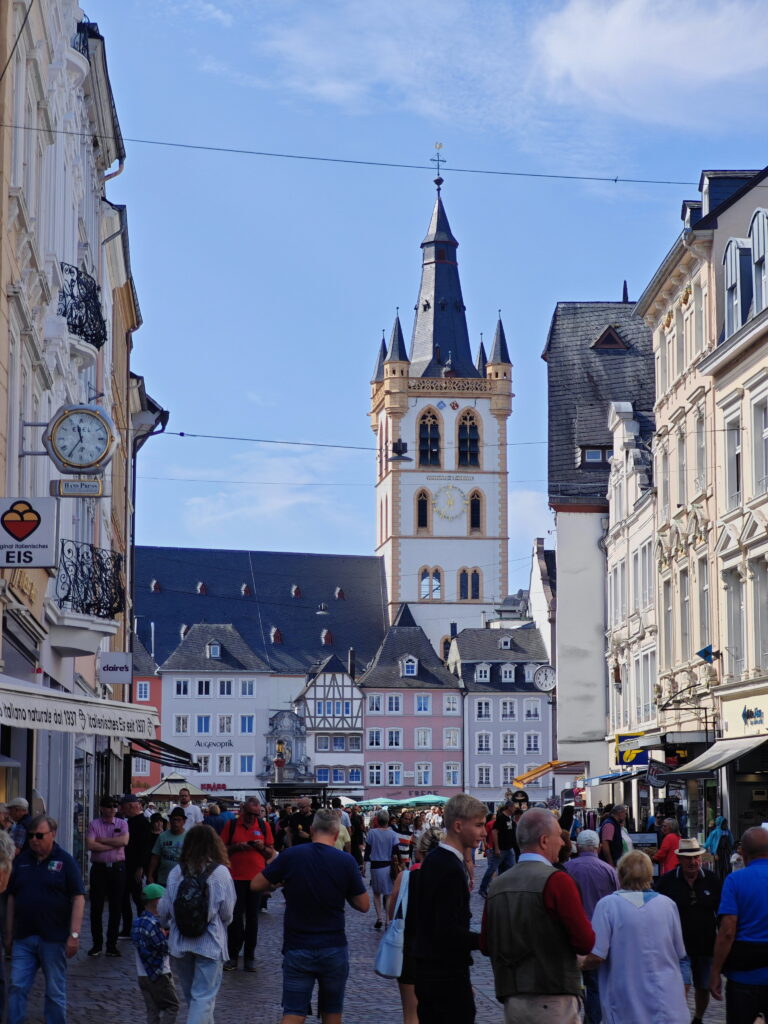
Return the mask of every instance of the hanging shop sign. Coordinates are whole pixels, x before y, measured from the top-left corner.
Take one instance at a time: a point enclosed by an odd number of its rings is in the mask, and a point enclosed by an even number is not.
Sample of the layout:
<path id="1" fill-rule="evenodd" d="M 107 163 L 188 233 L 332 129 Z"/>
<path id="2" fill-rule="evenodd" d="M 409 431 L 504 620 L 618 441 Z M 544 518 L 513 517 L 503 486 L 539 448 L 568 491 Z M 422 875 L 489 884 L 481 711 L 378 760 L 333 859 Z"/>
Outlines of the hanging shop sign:
<path id="1" fill-rule="evenodd" d="M 54 498 L 7 497 L 0 500 L 0 567 L 50 568 L 58 565 L 58 501 Z"/>
<path id="2" fill-rule="evenodd" d="M 17 688 L 0 681 L 0 725 L 19 728 L 102 735 L 118 738 L 155 738 L 160 719 L 154 708 L 138 707 L 116 701 L 105 701 L 79 696 L 66 695 L 47 689 Z"/>
<path id="3" fill-rule="evenodd" d="M 131 653 L 109 652 L 100 652 L 97 656 L 97 676 L 100 683 L 105 685 L 124 684 L 130 684 L 132 677 L 132 671 L 133 657 Z"/>
<path id="4" fill-rule="evenodd" d="M 646 780 L 651 787 L 658 788 L 663 788 L 666 784 L 664 777 L 668 771 L 667 765 L 654 760 L 649 760 L 646 775 Z"/>
<path id="5" fill-rule="evenodd" d="M 83 497 L 100 498 L 109 496 L 102 478 L 80 479 L 55 479 L 50 482 L 50 492 L 53 497 Z"/>
<path id="6" fill-rule="evenodd" d="M 649 762 L 649 753 L 648 749 L 641 749 L 638 740 L 642 733 L 616 734 L 616 759 L 617 765 L 647 765 Z"/>

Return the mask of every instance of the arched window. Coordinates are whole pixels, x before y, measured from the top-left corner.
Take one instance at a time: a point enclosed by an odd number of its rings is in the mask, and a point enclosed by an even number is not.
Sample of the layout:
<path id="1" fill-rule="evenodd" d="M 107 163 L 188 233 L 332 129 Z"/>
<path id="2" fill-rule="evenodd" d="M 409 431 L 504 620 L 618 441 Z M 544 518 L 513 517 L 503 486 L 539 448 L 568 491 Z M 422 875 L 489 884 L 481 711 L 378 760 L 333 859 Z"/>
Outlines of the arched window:
<path id="1" fill-rule="evenodd" d="M 448 660 L 450 650 L 451 640 L 451 636 L 447 636 L 442 639 L 440 647 L 443 662 L 447 662 Z"/>
<path id="2" fill-rule="evenodd" d="M 430 596 L 430 573 L 428 569 L 422 569 L 420 576 L 420 585 L 419 596 L 421 600 L 428 600 Z"/>
<path id="3" fill-rule="evenodd" d="M 458 572 L 458 584 L 459 600 L 480 600 L 482 592 L 481 572 L 477 567 L 463 568 Z"/>
<path id="4" fill-rule="evenodd" d="M 440 427 L 437 415 L 432 409 L 426 409 L 419 419 L 419 466 L 440 466 Z"/>
<path id="5" fill-rule="evenodd" d="M 753 265 L 753 311 L 755 315 L 763 310 L 768 304 L 768 280 L 766 274 L 766 249 L 768 249 L 768 211 L 764 209 L 757 209 L 753 215 L 749 230 L 749 235 L 752 244 L 751 248 Z"/>
<path id="6" fill-rule="evenodd" d="M 470 578 L 470 596 L 472 600 L 479 600 L 481 593 L 481 579 L 479 570 L 474 569 L 471 573 Z"/>
<path id="7" fill-rule="evenodd" d="M 468 410 L 462 414 L 459 420 L 458 439 L 458 467 L 479 467 L 479 461 L 480 435 L 478 423 L 475 414 Z"/>
<path id="8" fill-rule="evenodd" d="M 427 490 L 421 490 L 417 493 L 416 500 L 416 527 L 418 531 L 429 531 L 430 527 L 430 514 L 431 504 L 430 495 Z"/>
<path id="9" fill-rule="evenodd" d="M 459 572 L 459 600 L 467 600 L 469 591 L 469 575 L 466 569 Z"/>
<path id="10" fill-rule="evenodd" d="M 424 601 L 429 600 L 441 600 L 442 594 L 442 570 L 438 567 L 423 567 L 419 572 L 419 599 Z"/>
<path id="11" fill-rule="evenodd" d="M 439 600 L 441 596 L 441 573 L 439 569 L 434 569 L 432 573 L 432 592 L 431 596 L 433 600 Z"/>
<path id="12" fill-rule="evenodd" d="M 469 533 L 479 533 L 483 532 L 483 503 L 481 491 L 474 491 L 470 494 L 469 501 Z"/>

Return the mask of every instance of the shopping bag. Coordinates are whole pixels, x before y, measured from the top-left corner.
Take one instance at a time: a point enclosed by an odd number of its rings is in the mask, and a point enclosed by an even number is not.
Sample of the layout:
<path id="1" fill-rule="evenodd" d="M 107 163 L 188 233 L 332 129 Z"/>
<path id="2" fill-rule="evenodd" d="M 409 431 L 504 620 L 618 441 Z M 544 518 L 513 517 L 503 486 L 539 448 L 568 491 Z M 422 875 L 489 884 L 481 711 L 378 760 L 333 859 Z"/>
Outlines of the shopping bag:
<path id="1" fill-rule="evenodd" d="M 393 918 L 382 938 L 376 955 L 374 968 L 376 974 L 384 978 L 394 979 L 399 978 L 402 972 L 405 929 L 405 922 L 408 900 L 408 888 L 410 872 L 404 871 L 395 907 Z"/>

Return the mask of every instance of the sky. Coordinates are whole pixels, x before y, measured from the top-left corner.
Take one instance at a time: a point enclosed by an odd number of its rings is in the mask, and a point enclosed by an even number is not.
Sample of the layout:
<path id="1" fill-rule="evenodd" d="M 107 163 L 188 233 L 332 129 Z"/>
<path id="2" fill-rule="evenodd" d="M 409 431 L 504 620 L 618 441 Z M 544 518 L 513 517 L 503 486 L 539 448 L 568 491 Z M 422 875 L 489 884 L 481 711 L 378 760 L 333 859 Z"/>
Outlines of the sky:
<path id="1" fill-rule="evenodd" d="M 137 541 L 146 544 L 373 554 L 375 525 L 373 437 L 368 418 L 371 376 L 382 331 L 389 333 L 398 306 L 408 340 L 420 275 L 420 248 L 432 210 L 435 142 L 445 158 L 443 198 L 455 237 L 471 342 L 490 341 L 500 308 L 512 357 L 514 401 L 509 425 L 510 589 L 527 586 L 533 537 L 556 543 L 546 499 L 546 365 L 540 358 L 556 301 L 621 299 L 623 279 L 636 300 L 679 232 L 681 200 L 695 197 L 703 168 L 762 168 L 768 161 L 766 87 L 768 21 L 762 0 L 325 0 L 93 0 L 82 8 L 105 36 L 110 75 L 128 155 L 124 173 L 107 185 L 109 200 L 128 205 L 132 267 L 145 324 L 134 336 L 134 370 L 144 375 L 149 393 L 171 413 L 168 432 L 143 446 L 138 469 Z M 417 166 L 413 169 L 205 151 L 187 145 Z M 350 446 L 327 448 L 179 437 L 174 432 Z M 662 180 L 671 184 L 613 181 L 617 178 Z M 473 171 L 565 176 L 557 179 Z M 567 176 L 596 176 L 610 181 L 579 181 Z"/>

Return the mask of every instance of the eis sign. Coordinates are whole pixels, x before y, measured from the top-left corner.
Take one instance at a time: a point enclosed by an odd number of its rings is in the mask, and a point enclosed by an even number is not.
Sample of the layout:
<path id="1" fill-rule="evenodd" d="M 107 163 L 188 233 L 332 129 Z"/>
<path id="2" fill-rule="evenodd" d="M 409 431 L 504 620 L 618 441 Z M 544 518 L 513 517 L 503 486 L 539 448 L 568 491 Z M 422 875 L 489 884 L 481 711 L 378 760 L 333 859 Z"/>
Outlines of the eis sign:
<path id="1" fill-rule="evenodd" d="M 58 501 L 54 498 L 39 498 L 7 497 L 0 500 L 0 567 L 50 568 L 58 565 Z"/>

